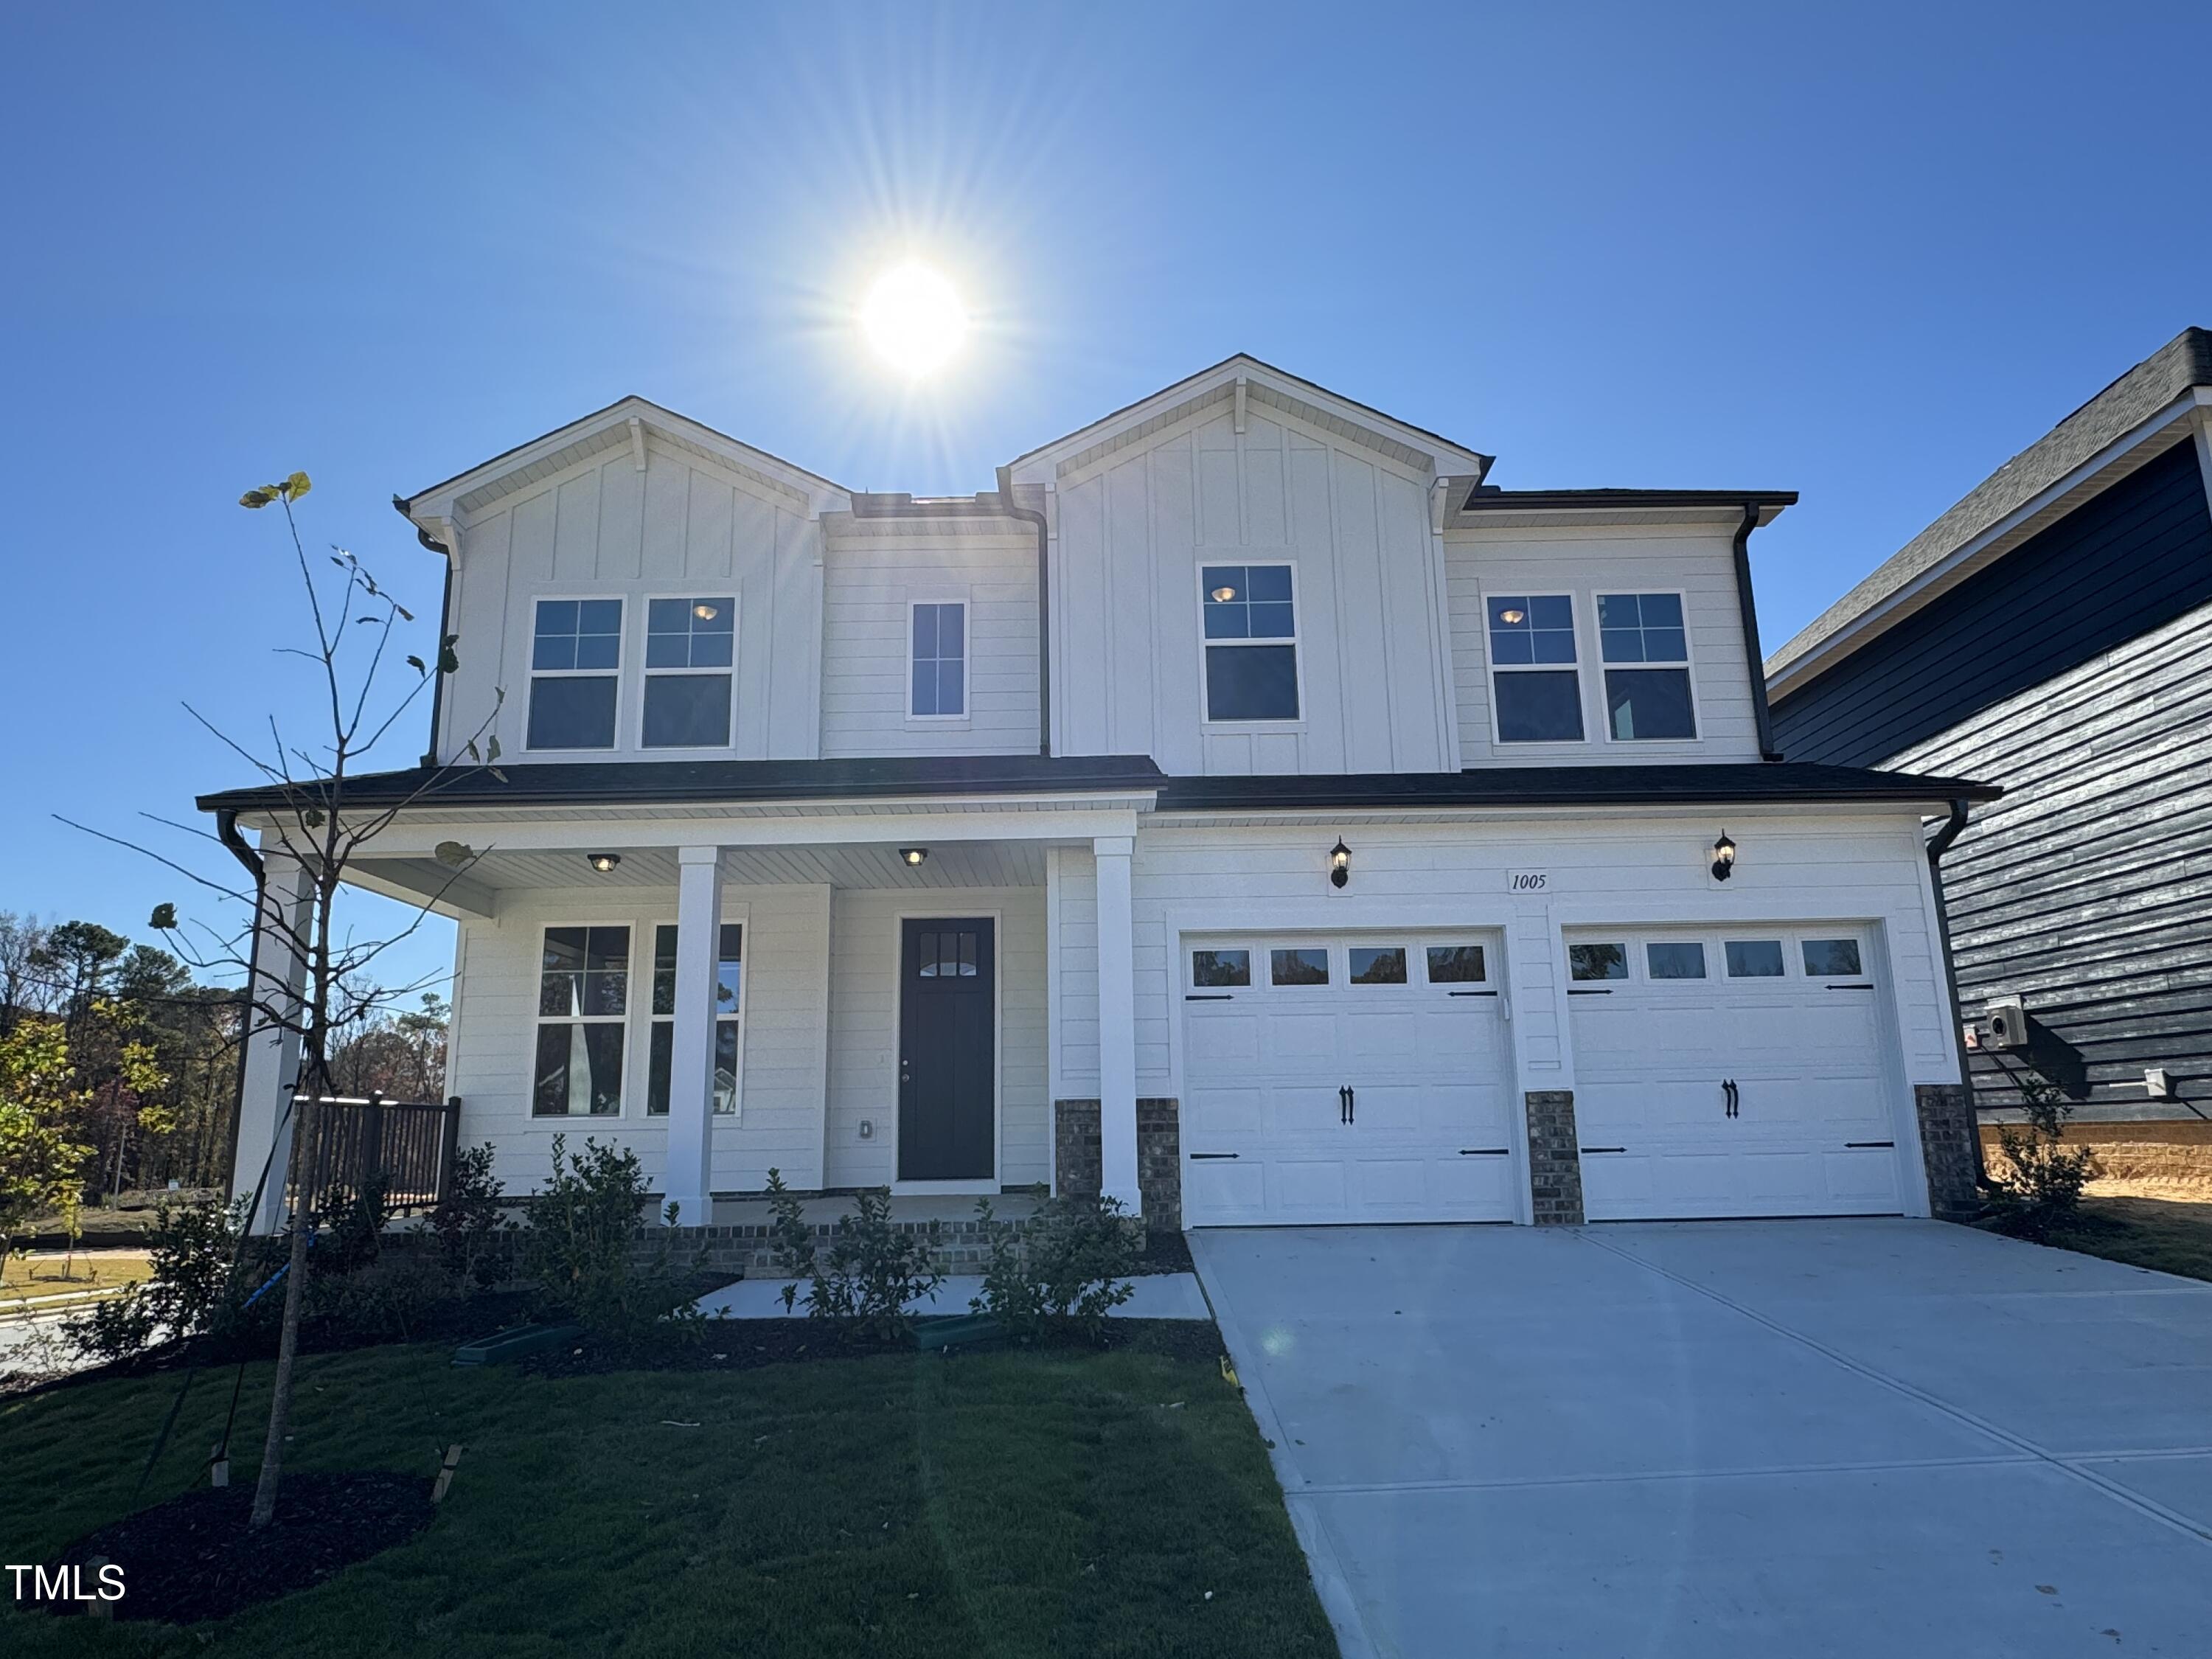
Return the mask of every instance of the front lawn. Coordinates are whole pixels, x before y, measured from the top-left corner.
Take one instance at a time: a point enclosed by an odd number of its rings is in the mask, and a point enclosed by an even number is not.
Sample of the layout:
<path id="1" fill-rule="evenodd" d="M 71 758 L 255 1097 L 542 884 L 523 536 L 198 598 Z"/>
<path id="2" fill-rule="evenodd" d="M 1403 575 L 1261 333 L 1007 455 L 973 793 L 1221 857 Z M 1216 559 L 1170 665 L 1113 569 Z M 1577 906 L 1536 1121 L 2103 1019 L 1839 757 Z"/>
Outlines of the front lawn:
<path id="1" fill-rule="evenodd" d="M 112 1290 L 145 1280 L 150 1274 L 150 1260 L 143 1251 L 106 1250 L 92 1253 L 80 1249 L 73 1255 L 59 1249 L 43 1249 L 18 1255 L 0 1255 L 0 1292 L 8 1299 L 43 1297 L 95 1290 Z"/>
<path id="2" fill-rule="evenodd" d="M 2212 1203 L 2150 1199 L 2091 1196 L 2082 1199 L 2080 1224 L 2054 1233 L 2050 1243 L 2062 1247 L 2170 1273 L 2212 1280 Z"/>
<path id="3" fill-rule="evenodd" d="M 449 1498 L 429 1530 L 321 1585 L 198 1631 L 0 1611 L 0 1649 L 12 1656 L 198 1654 L 294 1656 L 717 1655 L 1296 1656 L 1335 1653 L 1252 1419 L 1213 1364 L 1137 1351 L 897 1355 L 769 1366 L 733 1374 L 658 1371 L 556 1377 L 453 1367 L 445 1345 L 313 1355 L 301 1360 L 294 1468 L 386 1468 L 427 1477 L 448 1442 L 467 1447 Z M 133 1481 L 179 1382 L 172 1376 L 76 1384 L 0 1405 L 0 1560 L 36 1561 L 130 1509 Z M 228 1371 L 202 1375 L 143 1502 L 155 1503 L 191 1486 L 228 1401 Z M 248 1367 L 240 1425 L 264 1422 L 268 1366 Z M 240 1448 L 233 1480 L 252 1480 L 252 1454 Z M 744 1341 L 735 1326 L 714 1347 Z"/>

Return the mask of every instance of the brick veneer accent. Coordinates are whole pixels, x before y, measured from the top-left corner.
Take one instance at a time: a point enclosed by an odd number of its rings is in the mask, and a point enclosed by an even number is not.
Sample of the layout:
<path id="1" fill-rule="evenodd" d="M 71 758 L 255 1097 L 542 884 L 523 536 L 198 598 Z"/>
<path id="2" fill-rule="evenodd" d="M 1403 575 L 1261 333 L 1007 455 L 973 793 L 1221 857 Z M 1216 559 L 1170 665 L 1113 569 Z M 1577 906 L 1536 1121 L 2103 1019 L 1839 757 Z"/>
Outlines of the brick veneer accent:
<path id="1" fill-rule="evenodd" d="M 1179 1102 L 1170 1097 L 1139 1097 L 1136 1102 L 1139 1184 L 1146 1224 L 1176 1231 L 1181 1230 Z M 1094 1197 L 1101 1189 L 1103 1179 L 1099 1101 L 1094 1098 L 1054 1101 L 1054 1139 L 1058 1195 Z"/>
<path id="2" fill-rule="evenodd" d="M 1938 1218 L 1958 1220 L 1972 1217 L 1979 1209 L 1977 1150 L 1978 1124 L 1967 1091 L 1961 1084 L 1915 1085 L 1914 1094 L 1931 1212 Z"/>
<path id="3" fill-rule="evenodd" d="M 1585 1219 L 1577 1131 L 1571 1091 L 1534 1091 L 1524 1094 L 1528 1136 L 1533 1218 L 1537 1224 L 1582 1224 Z"/>
<path id="4" fill-rule="evenodd" d="M 665 1248 L 671 1264 L 683 1269 L 696 1264 L 703 1270 L 736 1273 L 752 1279 L 775 1279 L 779 1273 L 769 1224 L 764 1221 L 733 1224 L 647 1228 L 635 1246 L 641 1259 Z M 930 1239 L 932 1266 L 947 1274 L 981 1273 L 990 1263 L 989 1241 L 978 1219 L 971 1217 L 935 1222 L 894 1221 L 896 1230 Z M 811 1227 L 818 1258 L 826 1259 L 835 1233 L 835 1223 L 824 1221 Z M 1026 1229 L 1025 1219 L 1011 1219 L 1018 1234 Z"/>

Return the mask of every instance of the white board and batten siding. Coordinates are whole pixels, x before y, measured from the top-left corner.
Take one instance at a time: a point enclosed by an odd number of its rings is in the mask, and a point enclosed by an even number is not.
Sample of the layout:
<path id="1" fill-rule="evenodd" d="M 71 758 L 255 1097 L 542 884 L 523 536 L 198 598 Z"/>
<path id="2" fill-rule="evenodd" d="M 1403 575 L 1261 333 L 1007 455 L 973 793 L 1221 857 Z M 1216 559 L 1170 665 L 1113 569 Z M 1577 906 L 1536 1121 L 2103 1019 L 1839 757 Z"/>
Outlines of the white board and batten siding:
<path id="1" fill-rule="evenodd" d="M 969 526 L 929 519 L 881 521 L 834 514 L 827 522 L 824 586 L 821 752 L 823 757 L 911 754 L 1036 754 L 1039 745 L 1036 556 L 1035 536 L 997 520 Z M 910 715 L 911 605 L 951 601 L 966 605 L 966 714 L 957 720 Z"/>
<path id="2" fill-rule="evenodd" d="M 1710 843 L 1721 827 L 1694 815 L 1616 823 L 1568 819 L 1481 823 L 1155 828 L 1139 840 L 1133 872 L 1138 1093 L 1184 1098 L 1190 1084 L 1182 955 L 1190 939 L 1236 933 L 1386 944 L 1394 932 L 1411 944 L 1455 929 L 1495 941 L 1503 958 L 1489 972 L 1503 997 L 1516 1102 L 1522 1091 L 1576 1088 L 1576 1056 L 1569 1018 L 1567 934 L 1595 927 L 1850 926 L 1863 936 L 1879 973 L 1881 1038 L 1891 1055 L 1881 1087 L 1890 1133 L 1905 1172 L 1920 1167 L 1911 1084 L 1956 1081 L 1959 1063 L 1942 989 L 1939 951 L 1917 816 L 1766 811 L 1733 815 L 1726 827 L 1741 848 L 1735 878 L 1721 884 L 1709 876 Z M 1053 1018 L 1057 1026 L 1055 1097 L 1084 1098 L 1097 1093 L 1095 872 L 1088 852 L 1063 848 L 1048 866 L 1058 921 Z M 1340 830 L 1354 852 L 1348 886 L 1328 886 L 1325 854 Z M 1514 1166 L 1525 1194 L 1525 1119 L 1513 1113 Z M 1917 1173 L 1900 1180 L 1901 1208 L 1925 1210 Z M 1540 875 L 1534 891 L 1515 884 Z"/>
<path id="3" fill-rule="evenodd" d="M 463 1101 L 460 1135 L 465 1144 L 495 1144 L 497 1172 L 511 1191 L 529 1190 L 543 1183 L 555 1135 L 565 1133 L 573 1151 L 589 1135 L 632 1148 L 656 1189 L 665 1171 L 667 1118 L 645 1112 L 646 1059 L 653 927 L 676 921 L 675 890 L 602 888 L 535 890 L 513 896 L 495 921 L 472 919 L 461 922 L 454 1003 L 457 1039 L 449 1086 Z M 724 920 L 743 923 L 744 972 L 740 1114 L 715 1119 L 714 1182 L 717 1188 L 757 1190 L 772 1164 L 796 1188 L 819 1187 L 823 1156 L 822 1099 L 829 1040 L 830 889 L 824 885 L 725 887 Z M 544 928 L 587 924 L 630 926 L 631 945 L 623 1111 L 617 1115 L 532 1116 L 532 1097 Z"/>
<path id="4" fill-rule="evenodd" d="M 641 471 L 629 447 L 597 453 L 464 517 L 452 612 L 459 667 L 447 686 L 440 752 L 450 758 L 493 713 L 499 690 L 506 692 L 495 726 L 505 763 L 650 756 L 638 747 L 638 688 L 647 598 L 730 594 L 738 605 L 732 759 L 813 757 L 817 749 L 821 583 L 820 526 L 805 499 L 650 436 Z M 531 755 L 525 744 L 535 601 L 538 598 L 622 598 L 625 602 L 617 738 L 614 750 Z"/>
<path id="5" fill-rule="evenodd" d="M 1170 775 L 1455 770 L 1439 618 L 1443 599 L 1427 515 L 1427 479 L 1400 463 L 1295 421 L 1251 414 L 1243 433 L 1218 404 L 1142 445 L 1124 448 L 1058 479 L 1052 568 L 1055 753 L 1149 754 Z M 1301 717 L 1297 720 L 1210 725 L 1204 717 L 1200 566 L 1285 562 L 1295 568 Z"/>
<path id="6" fill-rule="evenodd" d="M 1672 760 L 1745 762 L 1760 759 L 1735 581 L 1731 523 L 1726 526 L 1589 526 L 1448 530 L 1443 538 L 1453 657 L 1451 678 L 1464 764 L 1627 764 Z M 1502 744 L 1495 742 L 1485 597 L 1561 593 L 1573 596 L 1586 739 L 1578 743 Z M 1698 735 L 1692 741 L 1613 741 L 1608 738 L 1595 605 L 1597 594 L 1679 592 L 1684 602 Z"/>
<path id="7" fill-rule="evenodd" d="M 896 1179 L 897 1024 L 902 917 L 921 915 L 997 915 L 1000 1052 L 999 1182 L 1005 1186 L 1048 1182 L 1049 1109 L 1046 1096 L 1045 895 L 1042 887 L 895 891 L 838 890 L 831 915 L 830 1042 L 826 1114 L 827 1161 L 823 1184 L 832 1187 L 890 1185 Z M 872 1135 L 861 1139 L 861 1121 L 872 1124 Z"/>

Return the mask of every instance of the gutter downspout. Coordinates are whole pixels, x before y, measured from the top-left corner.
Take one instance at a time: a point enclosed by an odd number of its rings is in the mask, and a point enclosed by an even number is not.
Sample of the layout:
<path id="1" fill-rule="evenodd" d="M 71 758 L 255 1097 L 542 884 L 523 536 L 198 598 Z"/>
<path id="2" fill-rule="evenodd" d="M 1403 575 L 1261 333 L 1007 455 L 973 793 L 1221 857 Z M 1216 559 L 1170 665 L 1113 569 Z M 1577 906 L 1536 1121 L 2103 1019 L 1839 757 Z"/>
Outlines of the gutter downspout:
<path id="1" fill-rule="evenodd" d="M 432 659 L 434 675 L 428 748 L 420 763 L 427 769 L 440 764 L 438 748 L 446 676 L 441 668 L 446 642 L 449 631 L 454 562 L 450 548 L 434 540 L 417 525 L 415 530 L 421 545 L 444 556 L 445 572 L 439 628 Z M 396 495 L 392 497 L 393 507 L 413 525 L 406 501 Z"/>
<path id="2" fill-rule="evenodd" d="M 1757 739 L 1763 761 L 1779 762 L 1784 757 L 1775 749 L 1753 598 L 1748 553 L 1749 537 L 1757 526 L 1760 506 L 1756 501 L 1747 501 L 1733 544 L 1735 573 L 1742 634 L 1746 648 Z"/>
<path id="3" fill-rule="evenodd" d="M 1987 1176 L 1969 1059 L 1964 1039 L 1965 1026 L 1941 866 L 1942 858 L 1967 826 L 1971 804 L 1962 798 L 1951 801 L 1948 818 L 1928 842 L 1925 849 L 1936 904 L 1940 945 L 1958 1044 L 1960 1085 L 1964 1091 L 1972 1135 L 1977 1185 L 1985 1184 Z"/>
<path id="4" fill-rule="evenodd" d="M 242 998 L 230 1137 L 227 1185 L 234 1189 L 252 1008 L 251 953 L 258 943 L 258 928 L 265 902 L 265 866 L 258 854 L 244 839 L 236 828 L 237 811 L 234 809 L 220 809 L 215 813 L 217 840 L 240 861 L 253 878 L 254 944 L 249 944 L 249 984 Z"/>
<path id="5" fill-rule="evenodd" d="M 1010 466 L 1000 466 L 996 473 L 1002 507 L 1008 516 L 1032 524 L 1036 526 L 1039 634 L 1039 685 L 1040 756 L 1049 759 L 1053 754 L 1051 737 L 1048 559 L 1048 525 L 1044 513 L 1017 504 Z"/>

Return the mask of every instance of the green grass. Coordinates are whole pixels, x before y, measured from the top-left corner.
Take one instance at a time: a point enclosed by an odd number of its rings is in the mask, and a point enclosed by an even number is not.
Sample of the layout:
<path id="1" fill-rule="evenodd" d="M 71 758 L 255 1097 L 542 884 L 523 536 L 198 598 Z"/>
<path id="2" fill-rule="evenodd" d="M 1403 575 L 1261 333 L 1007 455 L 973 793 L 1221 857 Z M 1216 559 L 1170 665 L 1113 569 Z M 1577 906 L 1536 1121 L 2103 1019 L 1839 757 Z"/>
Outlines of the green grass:
<path id="1" fill-rule="evenodd" d="M 2082 1224 L 2055 1234 L 2050 1242 L 2063 1248 L 2175 1274 L 2212 1280 L 2212 1204 L 2139 1198 L 2087 1197 L 2081 1201 Z"/>
<path id="2" fill-rule="evenodd" d="M 451 1367 L 447 1347 L 418 1346 L 302 1358 L 292 1464 L 301 1468 L 391 1468 L 428 1475 L 445 1443 L 467 1446 L 449 1500 L 427 1533 L 308 1590 L 193 1632 L 0 1611 L 0 1650 L 18 1659 L 60 1655 L 556 1656 L 1002 1656 L 1334 1655 L 1254 1422 L 1213 1365 L 1129 1352 L 896 1356 L 779 1366 L 732 1375 L 635 1372 L 562 1379 Z M 131 1508 L 131 1488 L 177 1385 L 174 1376 L 85 1383 L 0 1404 L 0 1561 L 36 1561 Z M 227 1403 L 230 1373 L 202 1376 L 143 1501 L 150 1504 L 191 1485 Z M 249 1367 L 240 1422 L 263 1421 L 269 1367 Z M 254 1479 L 242 1455 L 233 1479 Z"/>

